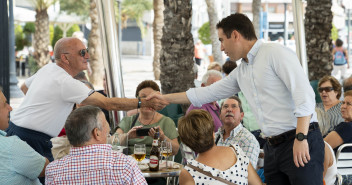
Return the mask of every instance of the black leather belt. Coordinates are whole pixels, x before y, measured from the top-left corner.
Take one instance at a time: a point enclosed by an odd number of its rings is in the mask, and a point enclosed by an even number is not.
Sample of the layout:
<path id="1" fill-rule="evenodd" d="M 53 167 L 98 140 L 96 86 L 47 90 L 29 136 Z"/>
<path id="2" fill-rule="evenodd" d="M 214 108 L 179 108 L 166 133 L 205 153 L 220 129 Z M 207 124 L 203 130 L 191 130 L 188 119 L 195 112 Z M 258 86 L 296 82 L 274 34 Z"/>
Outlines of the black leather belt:
<path id="1" fill-rule="evenodd" d="M 282 143 L 287 141 L 292 140 L 295 138 L 296 133 L 296 129 L 292 129 L 294 130 L 291 130 L 276 136 L 270 137 L 267 138 L 267 143 L 271 146 L 276 146 Z M 316 122 L 312 122 L 309 127 L 308 133 L 310 131 L 312 131 L 318 129 L 319 129 L 319 124 Z"/>

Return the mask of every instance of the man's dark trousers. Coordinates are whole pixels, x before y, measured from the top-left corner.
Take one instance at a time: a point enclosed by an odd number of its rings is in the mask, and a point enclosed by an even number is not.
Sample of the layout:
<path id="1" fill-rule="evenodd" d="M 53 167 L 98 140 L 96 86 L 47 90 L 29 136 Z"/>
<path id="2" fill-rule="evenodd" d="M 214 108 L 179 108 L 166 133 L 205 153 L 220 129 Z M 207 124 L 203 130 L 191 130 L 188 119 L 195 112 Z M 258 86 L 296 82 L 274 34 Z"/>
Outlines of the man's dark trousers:
<path id="1" fill-rule="evenodd" d="M 308 132 L 308 143 L 309 147 L 310 161 L 303 167 L 297 168 L 294 163 L 293 158 L 293 148 L 294 138 L 286 141 L 280 144 L 274 146 L 267 142 L 264 147 L 264 151 L 265 155 L 264 160 L 264 173 L 267 184 L 268 185 L 323 185 L 323 174 L 324 166 L 323 168 L 324 156 L 324 147 L 325 147 L 321 133 L 319 129 L 316 129 Z"/>

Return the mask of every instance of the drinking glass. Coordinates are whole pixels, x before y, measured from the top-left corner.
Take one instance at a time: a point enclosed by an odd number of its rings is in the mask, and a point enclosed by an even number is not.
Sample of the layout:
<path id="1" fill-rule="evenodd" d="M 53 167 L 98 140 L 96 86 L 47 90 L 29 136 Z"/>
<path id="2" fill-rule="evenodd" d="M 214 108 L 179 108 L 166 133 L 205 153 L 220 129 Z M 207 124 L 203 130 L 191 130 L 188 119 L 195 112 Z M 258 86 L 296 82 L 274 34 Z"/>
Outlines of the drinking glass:
<path id="1" fill-rule="evenodd" d="M 161 146 L 161 154 L 165 157 L 166 161 L 166 168 L 168 168 L 168 157 L 172 155 L 172 147 L 171 142 L 164 140 L 166 141 L 162 141 Z"/>
<path id="2" fill-rule="evenodd" d="M 107 143 L 112 145 L 112 149 L 118 151 L 127 155 L 128 155 L 128 140 L 127 133 L 115 133 L 114 135 L 110 136 L 108 136 Z"/>
<path id="3" fill-rule="evenodd" d="M 140 165 L 142 160 L 144 160 L 146 155 L 146 148 L 145 144 L 135 144 L 134 147 L 134 155 L 133 155 L 136 160 L 138 161 L 138 165 Z"/>

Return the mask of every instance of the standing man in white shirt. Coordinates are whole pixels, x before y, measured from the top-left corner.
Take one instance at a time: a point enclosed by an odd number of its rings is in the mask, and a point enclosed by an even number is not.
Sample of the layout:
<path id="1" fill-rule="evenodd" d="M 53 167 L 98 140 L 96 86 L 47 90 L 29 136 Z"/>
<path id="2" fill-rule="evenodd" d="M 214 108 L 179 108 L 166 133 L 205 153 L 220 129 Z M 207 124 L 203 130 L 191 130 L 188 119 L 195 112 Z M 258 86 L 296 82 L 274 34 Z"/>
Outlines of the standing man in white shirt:
<path id="1" fill-rule="evenodd" d="M 6 131 L 8 136 L 12 135 L 16 135 L 21 139 L 25 141 L 34 149 L 39 153 L 49 159 L 49 161 L 53 161 L 51 150 L 52 145 L 50 139 L 57 136 L 62 129 L 66 120 L 72 109 L 74 104 L 94 105 L 107 110 L 128 110 L 143 107 L 151 107 L 158 110 L 165 106 L 167 103 L 156 99 L 146 101 L 146 99 L 108 98 L 90 89 L 83 83 L 73 78 L 80 72 L 87 69 L 87 61 L 90 57 L 88 50 L 80 40 L 76 38 L 61 38 L 55 45 L 54 49 L 55 63 L 48 64 L 43 67 L 34 75 L 26 80 L 25 84 L 21 89 L 27 94 L 19 108 L 11 112 L 11 117 L 8 129 Z"/>
<path id="2" fill-rule="evenodd" d="M 224 79 L 206 87 L 191 89 L 186 92 L 162 95 L 156 93 L 146 98 L 158 97 L 171 103 L 191 103 L 197 106 L 220 99 L 226 98 L 240 91 L 244 94 L 255 116 L 264 135 L 268 136 L 268 142 L 264 148 L 265 158 L 264 171 L 267 184 L 272 185 L 292 184 L 297 185 L 323 185 L 323 177 L 324 145 L 322 136 L 318 127 L 315 111 L 315 95 L 295 53 L 288 48 L 276 43 L 264 43 L 256 38 L 253 25 L 246 15 L 237 13 L 229 16 L 220 21 L 217 25 L 219 39 L 221 43 L 221 49 L 234 61 L 242 59 L 241 64 Z"/>

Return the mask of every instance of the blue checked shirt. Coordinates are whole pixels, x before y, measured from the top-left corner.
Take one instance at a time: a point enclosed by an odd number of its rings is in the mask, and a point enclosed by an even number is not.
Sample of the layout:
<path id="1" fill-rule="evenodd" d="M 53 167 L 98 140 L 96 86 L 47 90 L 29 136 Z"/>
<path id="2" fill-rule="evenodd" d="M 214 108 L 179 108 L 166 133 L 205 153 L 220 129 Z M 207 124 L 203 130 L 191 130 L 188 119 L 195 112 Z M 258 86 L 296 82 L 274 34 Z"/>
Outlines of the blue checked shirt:
<path id="1" fill-rule="evenodd" d="M 223 136 L 224 132 L 224 128 L 220 128 L 217 133 L 216 131 L 215 138 L 218 138 L 220 134 L 220 137 L 219 142 L 218 140 L 217 146 L 229 146 L 233 144 L 238 145 L 240 146 L 244 153 L 249 159 L 254 169 L 256 169 L 258 159 L 260 150 L 260 148 L 259 144 L 254 135 L 245 128 L 240 123 L 238 126 L 233 129 L 230 133 L 230 136 L 224 140 Z"/>
<path id="2" fill-rule="evenodd" d="M 0 155 L 0 185 L 42 185 L 37 178 L 42 171 L 44 167 L 46 159 L 29 146 L 28 144 L 20 139 L 16 136 L 6 137 L 6 132 L 0 131 L 0 146 L 1 150 Z"/>

